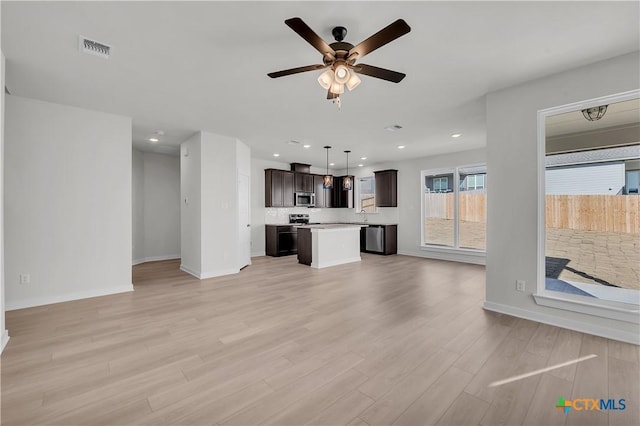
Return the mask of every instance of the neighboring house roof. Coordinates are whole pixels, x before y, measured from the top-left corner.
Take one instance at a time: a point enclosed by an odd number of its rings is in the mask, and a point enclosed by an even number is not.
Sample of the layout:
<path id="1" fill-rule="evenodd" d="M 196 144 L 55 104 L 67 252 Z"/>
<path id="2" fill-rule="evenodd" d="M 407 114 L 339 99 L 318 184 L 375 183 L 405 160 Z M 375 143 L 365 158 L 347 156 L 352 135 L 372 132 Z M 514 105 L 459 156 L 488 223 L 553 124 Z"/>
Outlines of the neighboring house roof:
<path id="1" fill-rule="evenodd" d="M 604 162 L 620 161 L 636 159 L 640 158 L 640 145 L 602 149 L 560 154 L 546 156 L 546 167 L 553 167 Z"/>

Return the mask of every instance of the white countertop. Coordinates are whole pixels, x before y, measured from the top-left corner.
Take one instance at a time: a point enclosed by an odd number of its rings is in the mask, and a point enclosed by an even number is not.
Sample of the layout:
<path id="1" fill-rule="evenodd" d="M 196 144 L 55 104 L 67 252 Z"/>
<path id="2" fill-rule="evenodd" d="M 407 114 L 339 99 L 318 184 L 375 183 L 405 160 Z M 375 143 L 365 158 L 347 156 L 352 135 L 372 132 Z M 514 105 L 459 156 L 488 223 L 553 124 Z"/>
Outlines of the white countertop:
<path id="1" fill-rule="evenodd" d="M 363 227 L 367 227 L 369 225 L 357 224 L 318 224 L 316 225 L 303 225 L 298 227 L 298 229 L 326 230 L 337 230 L 358 229 Z"/>

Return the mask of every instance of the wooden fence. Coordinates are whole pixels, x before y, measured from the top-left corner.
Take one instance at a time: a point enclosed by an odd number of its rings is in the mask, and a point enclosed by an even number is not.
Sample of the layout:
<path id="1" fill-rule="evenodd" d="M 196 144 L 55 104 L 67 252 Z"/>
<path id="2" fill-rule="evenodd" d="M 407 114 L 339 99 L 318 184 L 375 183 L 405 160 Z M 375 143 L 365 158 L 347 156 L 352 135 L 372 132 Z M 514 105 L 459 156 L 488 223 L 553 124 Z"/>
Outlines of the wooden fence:
<path id="1" fill-rule="evenodd" d="M 640 195 L 546 195 L 546 226 L 552 228 L 628 233 L 640 233 L 640 221 L 639 208 Z"/>
<path id="2" fill-rule="evenodd" d="M 460 193 L 459 198 L 459 215 L 461 221 L 476 222 L 486 222 L 486 193 L 468 192 L 470 193 Z M 425 212 L 425 216 L 435 218 L 453 219 L 454 215 L 454 193 L 427 193 L 424 198 Z"/>
<path id="3" fill-rule="evenodd" d="M 640 195 L 546 195 L 546 227 L 553 228 L 628 233 L 640 233 Z M 459 208 L 460 221 L 472 222 L 486 222 L 486 193 L 460 193 Z M 453 219 L 453 210 L 454 193 L 429 193 L 424 195 L 425 216 L 434 218 Z"/>

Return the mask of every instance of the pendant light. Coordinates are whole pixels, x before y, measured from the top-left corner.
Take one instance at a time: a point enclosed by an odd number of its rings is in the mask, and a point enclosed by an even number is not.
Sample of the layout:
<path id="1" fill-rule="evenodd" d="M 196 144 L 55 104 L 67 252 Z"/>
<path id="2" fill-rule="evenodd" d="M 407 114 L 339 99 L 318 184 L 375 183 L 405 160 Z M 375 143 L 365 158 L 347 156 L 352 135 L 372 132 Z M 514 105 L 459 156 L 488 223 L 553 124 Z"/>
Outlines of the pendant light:
<path id="1" fill-rule="evenodd" d="M 346 164 L 347 164 L 346 168 L 346 172 L 347 176 L 343 179 L 343 188 L 341 188 L 345 191 L 348 191 L 352 189 L 352 185 L 353 185 L 351 177 L 349 176 L 348 165 L 348 161 L 350 150 L 345 150 L 346 155 L 347 159 Z"/>
<path id="2" fill-rule="evenodd" d="M 329 153 L 329 149 L 331 149 L 331 146 L 323 146 L 326 150 L 326 173 L 323 177 L 323 188 L 328 189 L 332 188 L 333 186 L 333 176 L 329 174 L 329 161 L 328 157 Z"/>

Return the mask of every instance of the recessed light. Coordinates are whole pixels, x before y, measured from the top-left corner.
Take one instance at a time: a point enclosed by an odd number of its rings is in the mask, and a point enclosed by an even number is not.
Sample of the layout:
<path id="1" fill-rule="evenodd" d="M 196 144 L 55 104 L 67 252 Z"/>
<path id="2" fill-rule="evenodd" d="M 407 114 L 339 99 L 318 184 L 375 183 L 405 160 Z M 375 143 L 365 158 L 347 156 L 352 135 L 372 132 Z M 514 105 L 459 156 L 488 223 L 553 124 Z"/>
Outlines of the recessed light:
<path id="1" fill-rule="evenodd" d="M 403 145 L 398 145 L 397 148 L 399 149 L 403 149 L 406 147 Z"/>
<path id="2" fill-rule="evenodd" d="M 361 160 L 365 160 L 368 158 L 366 157 L 361 157 Z"/>
<path id="3" fill-rule="evenodd" d="M 396 131 L 402 129 L 402 126 L 398 125 L 399 124 L 396 124 L 385 127 L 384 129 L 388 131 Z"/>
<path id="4" fill-rule="evenodd" d="M 308 144 L 306 144 L 302 146 L 305 148 L 309 148 L 312 146 Z"/>
<path id="5" fill-rule="evenodd" d="M 335 166 L 335 163 L 329 163 L 330 166 Z"/>
<path id="6" fill-rule="evenodd" d="M 278 157 L 281 155 L 277 153 L 274 153 L 273 155 L 274 157 Z"/>
<path id="7" fill-rule="evenodd" d="M 358 164 L 358 167 L 362 167 L 365 165 L 361 164 Z"/>
<path id="8" fill-rule="evenodd" d="M 453 138 L 458 138 L 462 135 L 459 133 L 455 133 L 450 136 Z"/>
<path id="9" fill-rule="evenodd" d="M 148 139 L 149 141 L 154 143 L 159 142 L 159 139 L 154 137 L 152 137 Z"/>

